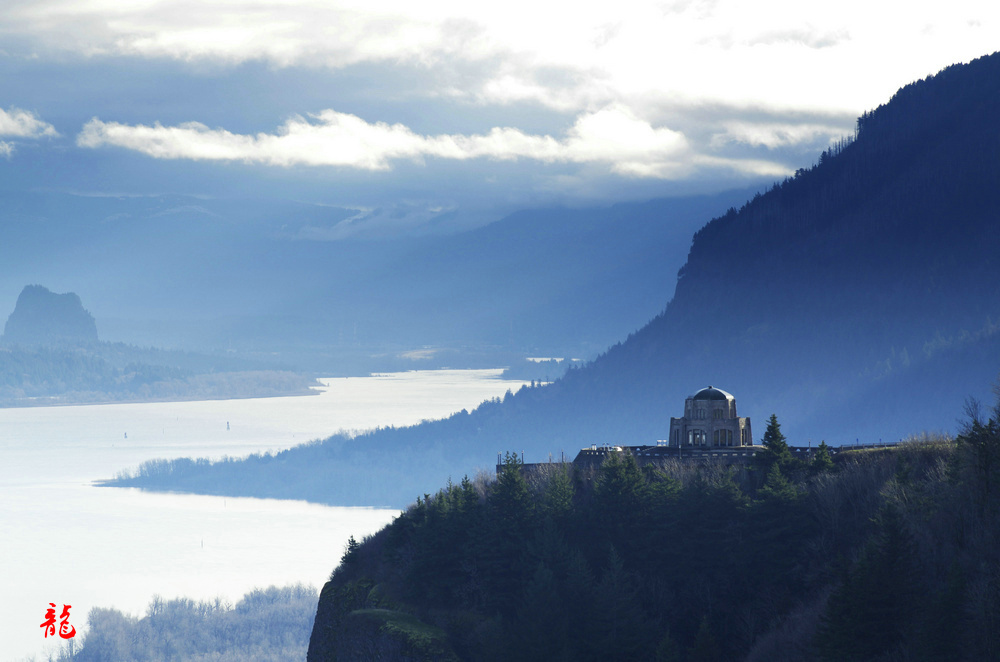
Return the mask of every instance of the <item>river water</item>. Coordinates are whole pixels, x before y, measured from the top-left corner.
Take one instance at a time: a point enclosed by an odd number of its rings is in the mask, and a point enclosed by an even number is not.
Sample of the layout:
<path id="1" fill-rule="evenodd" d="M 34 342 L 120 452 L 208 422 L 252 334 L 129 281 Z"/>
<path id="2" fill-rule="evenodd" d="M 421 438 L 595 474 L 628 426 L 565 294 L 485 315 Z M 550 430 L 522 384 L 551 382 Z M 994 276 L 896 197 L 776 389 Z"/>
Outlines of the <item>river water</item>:
<path id="1" fill-rule="evenodd" d="M 257 399 L 0 409 L 0 660 L 42 659 L 57 648 L 40 627 L 49 603 L 72 605 L 69 622 L 82 634 L 91 607 L 113 607 L 134 615 L 142 615 L 152 597 L 236 600 L 255 587 L 302 582 L 320 587 L 338 560 L 349 535 L 359 539 L 389 523 L 399 511 L 373 508 L 338 508 L 297 501 L 149 493 L 136 490 L 93 487 L 92 482 L 153 458 L 241 456 L 252 452 L 283 449 L 344 430 L 353 431 L 443 417 L 519 387 L 522 382 L 500 380 L 498 370 L 420 371 L 357 378 L 325 379 L 318 395 Z"/>

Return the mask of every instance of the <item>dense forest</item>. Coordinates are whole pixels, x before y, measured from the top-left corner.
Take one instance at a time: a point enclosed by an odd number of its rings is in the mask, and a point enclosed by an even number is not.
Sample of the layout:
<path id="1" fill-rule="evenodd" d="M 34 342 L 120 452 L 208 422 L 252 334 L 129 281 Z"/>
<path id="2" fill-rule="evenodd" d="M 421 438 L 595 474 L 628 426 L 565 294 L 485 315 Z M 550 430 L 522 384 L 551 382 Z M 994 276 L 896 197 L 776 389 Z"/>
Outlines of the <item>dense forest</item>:
<path id="1" fill-rule="evenodd" d="M 957 438 L 923 437 L 889 449 L 816 454 L 811 464 L 793 459 L 776 417 L 764 432 L 768 446 L 746 467 L 668 463 L 641 466 L 626 452 L 610 455 L 598 470 L 574 470 L 557 463 L 540 472 L 523 469 L 517 455 L 509 452 L 497 477 L 466 478 L 420 499 L 384 529 L 361 542 L 351 540 L 321 595 L 309 649 L 309 660 L 660 660 L 665 661 L 902 660 L 927 661 L 997 659 L 1000 645 L 1000 405 L 986 413 L 972 403 Z"/>
<path id="2" fill-rule="evenodd" d="M 552 385 L 525 389 L 468 413 L 413 428 L 380 430 L 352 438 L 341 436 L 272 456 L 249 457 L 245 462 L 164 464 L 130 484 L 153 488 L 312 499 L 330 503 L 397 505 L 489 461 L 500 448 L 523 450 L 531 463 L 597 443 L 636 445 L 664 438 L 687 396 L 711 382 L 738 396 L 742 412 L 757 420 L 769 411 L 786 411 L 785 430 L 799 445 L 825 438 L 831 445 L 897 440 L 919 429 L 952 433 L 964 393 L 984 397 L 1000 365 L 1000 303 L 994 287 L 1000 280 L 1000 160 L 1000 54 L 993 54 L 903 87 L 885 104 L 859 118 L 856 134 L 829 148 L 815 164 L 707 223 L 695 236 L 672 301 L 648 324 L 583 367 L 570 369 Z"/>
<path id="3" fill-rule="evenodd" d="M 94 608 L 88 613 L 86 631 L 78 638 L 70 639 L 56 659 L 60 662 L 104 662 L 108 661 L 157 662 L 172 660 L 186 660 L 192 662 L 281 662 L 303 658 L 306 653 L 312 618 L 315 612 L 316 588 L 296 585 L 253 590 L 233 605 L 222 600 L 198 601 L 182 598 L 167 600 L 155 595 L 142 617 L 131 616 L 113 608 Z"/>

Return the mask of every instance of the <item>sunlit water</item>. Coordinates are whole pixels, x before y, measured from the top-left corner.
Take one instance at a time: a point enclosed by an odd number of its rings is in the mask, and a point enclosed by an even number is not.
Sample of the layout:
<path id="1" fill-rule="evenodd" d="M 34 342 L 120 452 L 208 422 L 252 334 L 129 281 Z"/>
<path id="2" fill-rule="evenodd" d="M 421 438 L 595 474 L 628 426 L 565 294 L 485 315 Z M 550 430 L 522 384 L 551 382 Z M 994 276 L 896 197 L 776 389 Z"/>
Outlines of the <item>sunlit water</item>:
<path id="1" fill-rule="evenodd" d="M 301 582 L 321 586 L 339 558 L 349 535 L 360 538 L 386 525 L 399 511 L 369 508 L 336 508 L 295 501 L 146 493 L 137 490 L 93 487 L 91 482 L 152 458 L 241 456 L 254 451 L 279 450 L 340 431 L 416 423 L 424 419 L 438 418 L 517 388 L 521 382 L 499 380 L 499 371 L 423 371 L 370 377 L 326 380 L 318 396 L 170 403 L 92 405 L 0 410 L 0 660 L 19 660 L 34 654 L 39 659 L 56 648 L 40 629 L 49 602 L 72 605 L 69 622 L 82 634 L 91 607 L 112 607 L 141 616 L 153 595 L 209 599 L 219 596 L 233 603 L 252 588 Z"/>

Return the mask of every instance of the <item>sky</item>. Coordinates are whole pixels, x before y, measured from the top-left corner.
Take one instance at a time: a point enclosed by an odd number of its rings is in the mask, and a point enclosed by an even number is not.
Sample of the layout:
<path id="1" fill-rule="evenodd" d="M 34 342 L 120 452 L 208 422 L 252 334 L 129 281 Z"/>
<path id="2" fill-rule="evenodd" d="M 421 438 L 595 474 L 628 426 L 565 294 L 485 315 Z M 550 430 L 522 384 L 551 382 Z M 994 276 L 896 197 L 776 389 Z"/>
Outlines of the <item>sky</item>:
<path id="1" fill-rule="evenodd" d="M 831 142 L 852 133 L 856 116 L 885 102 L 904 84 L 998 49 L 1000 2 L 979 0 L 933 2 L 730 0 L 595 3 L 366 0 L 6 0 L 0 7 L 0 186 L 6 191 L 59 191 L 90 195 L 180 194 L 211 197 L 271 197 L 359 210 L 346 223 L 393 232 L 432 226 L 443 219 L 483 222 L 524 207 L 601 204 L 759 185 L 811 165 Z"/>

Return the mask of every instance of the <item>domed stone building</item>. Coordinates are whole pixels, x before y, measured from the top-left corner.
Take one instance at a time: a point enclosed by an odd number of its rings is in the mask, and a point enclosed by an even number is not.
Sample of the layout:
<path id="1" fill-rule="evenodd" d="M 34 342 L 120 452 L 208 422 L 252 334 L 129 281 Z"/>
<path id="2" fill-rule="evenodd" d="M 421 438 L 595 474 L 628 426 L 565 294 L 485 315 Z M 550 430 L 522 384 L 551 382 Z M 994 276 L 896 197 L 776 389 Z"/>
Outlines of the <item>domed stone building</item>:
<path id="1" fill-rule="evenodd" d="M 747 464 L 762 447 L 754 445 L 750 417 L 738 417 L 735 396 L 709 385 L 685 399 L 684 417 L 670 419 L 669 435 L 667 439 L 658 439 L 656 443 L 638 446 L 613 444 L 608 442 L 595 443 L 581 449 L 572 463 L 574 470 L 598 468 L 610 454 L 621 452 L 628 452 L 641 464 L 655 464 L 670 460 L 686 462 L 718 462 L 726 464 Z M 526 471 L 545 471 L 553 465 L 551 459 L 549 464 L 537 464 L 523 465 Z M 789 447 L 792 452 L 808 455 L 813 449 L 804 447 Z M 498 455 L 497 472 L 502 469 Z"/>
<path id="2" fill-rule="evenodd" d="M 685 400 L 684 416 L 679 418 L 671 418 L 668 442 L 670 447 L 740 447 L 754 445 L 749 417 L 738 417 L 734 396 L 718 388 L 707 386 Z"/>

